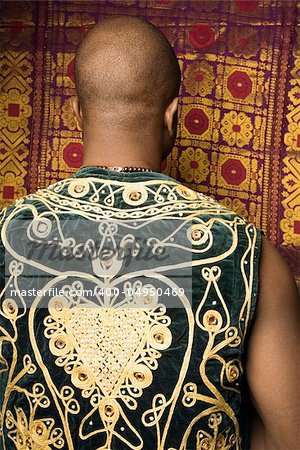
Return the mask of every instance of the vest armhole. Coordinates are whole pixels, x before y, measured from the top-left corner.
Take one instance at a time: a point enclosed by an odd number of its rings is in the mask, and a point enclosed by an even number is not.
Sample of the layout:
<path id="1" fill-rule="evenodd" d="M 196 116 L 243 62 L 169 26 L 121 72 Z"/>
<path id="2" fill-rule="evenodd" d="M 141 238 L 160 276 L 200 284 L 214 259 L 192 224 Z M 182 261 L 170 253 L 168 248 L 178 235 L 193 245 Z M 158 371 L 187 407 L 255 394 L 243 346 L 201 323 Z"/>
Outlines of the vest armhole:
<path id="1" fill-rule="evenodd" d="M 261 252 L 262 242 L 262 237 L 266 234 L 260 229 L 256 229 L 256 236 L 252 239 L 255 240 L 254 246 L 253 263 L 253 276 L 251 294 L 250 304 L 249 325 L 251 327 L 255 314 L 258 299 L 259 291 L 259 272 Z"/>

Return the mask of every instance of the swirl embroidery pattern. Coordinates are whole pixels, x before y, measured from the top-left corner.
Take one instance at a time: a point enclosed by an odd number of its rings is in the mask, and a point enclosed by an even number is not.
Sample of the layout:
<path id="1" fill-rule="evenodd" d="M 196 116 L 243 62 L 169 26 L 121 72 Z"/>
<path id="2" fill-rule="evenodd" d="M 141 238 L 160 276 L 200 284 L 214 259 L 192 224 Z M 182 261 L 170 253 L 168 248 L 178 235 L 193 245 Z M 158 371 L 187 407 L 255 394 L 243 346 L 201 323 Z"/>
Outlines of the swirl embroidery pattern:
<path id="1" fill-rule="evenodd" d="M 138 183 L 89 177 L 67 179 L 19 200 L 15 206 L 3 211 L 1 218 L 1 238 L 5 252 L 6 276 L 1 294 L 0 327 L 0 375 L 3 388 L 1 393 L 2 442 L 13 441 L 19 450 L 25 445 L 37 449 L 137 449 L 148 448 L 160 450 L 209 449 L 241 449 L 242 437 L 238 418 L 240 406 L 243 371 L 242 358 L 243 345 L 255 306 L 259 234 L 255 227 L 210 198 L 189 189 L 170 179 L 150 180 Z M 232 266 L 238 281 L 229 285 L 228 281 L 233 275 Z M 28 287 L 36 286 L 35 294 L 30 298 Z M 120 259 L 120 248 L 125 252 Z"/>

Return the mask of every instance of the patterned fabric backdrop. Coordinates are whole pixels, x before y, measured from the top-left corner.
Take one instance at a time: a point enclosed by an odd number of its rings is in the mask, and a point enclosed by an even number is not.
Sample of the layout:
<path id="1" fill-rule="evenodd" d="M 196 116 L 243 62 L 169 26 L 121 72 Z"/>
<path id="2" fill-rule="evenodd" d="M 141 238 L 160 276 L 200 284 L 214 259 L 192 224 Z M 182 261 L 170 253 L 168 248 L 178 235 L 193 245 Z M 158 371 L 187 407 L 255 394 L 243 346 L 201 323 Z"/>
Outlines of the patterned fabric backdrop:
<path id="1" fill-rule="evenodd" d="M 0 200 L 2 208 L 21 196 L 68 176 L 82 164 L 81 134 L 71 113 L 70 98 L 74 93 L 74 51 L 87 29 L 104 17 L 123 14 L 137 16 L 147 19 L 159 27 L 173 45 L 180 61 L 183 77 L 177 145 L 167 161 L 164 171 L 196 190 L 209 194 L 263 229 L 271 240 L 280 250 L 300 283 L 299 247 L 300 243 L 300 22 L 299 4 L 292 0 L 144 0 L 134 1 L 1 1 L 1 8 L 0 119 L 2 134 L 0 150 Z"/>

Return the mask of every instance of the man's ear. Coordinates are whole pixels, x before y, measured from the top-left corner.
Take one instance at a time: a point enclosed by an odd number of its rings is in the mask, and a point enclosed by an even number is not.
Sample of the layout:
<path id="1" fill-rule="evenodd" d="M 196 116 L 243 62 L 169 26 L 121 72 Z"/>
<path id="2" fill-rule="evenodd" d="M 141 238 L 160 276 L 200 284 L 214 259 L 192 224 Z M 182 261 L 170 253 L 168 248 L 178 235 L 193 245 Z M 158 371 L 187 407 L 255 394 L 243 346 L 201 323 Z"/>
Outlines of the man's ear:
<path id="1" fill-rule="evenodd" d="M 165 125 L 171 137 L 173 137 L 175 133 L 176 135 L 177 121 L 177 116 L 178 104 L 179 98 L 177 97 L 173 99 L 173 100 L 168 106 L 165 112 L 164 119 Z"/>
<path id="2" fill-rule="evenodd" d="M 78 125 L 81 130 L 82 128 L 83 119 L 82 116 L 82 109 L 79 100 L 78 96 L 76 95 L 71 98 L 71 103 L 73 112 Z"/>

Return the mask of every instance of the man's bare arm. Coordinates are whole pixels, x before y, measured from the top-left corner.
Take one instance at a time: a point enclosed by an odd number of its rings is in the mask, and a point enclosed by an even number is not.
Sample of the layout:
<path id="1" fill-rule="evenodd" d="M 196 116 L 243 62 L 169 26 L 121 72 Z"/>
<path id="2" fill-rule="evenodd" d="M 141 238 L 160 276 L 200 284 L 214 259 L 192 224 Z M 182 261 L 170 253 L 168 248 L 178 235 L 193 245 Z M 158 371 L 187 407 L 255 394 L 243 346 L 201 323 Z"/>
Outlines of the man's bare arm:
<path id="1" fill-rule="evenodd" d="M 295 450 L 300 448 L 300 430 L 299 365 L 300 356 L 299 343 L 300 303 L 295 282 L 285 263 L 277 251 L 267 240 L 263 238 L 260 268 L 260 278 L 259 295 L 256 313 L 256 317 L 249 341 L 246 371 L 253 404 L 261 420 L 262 424 L 257 421 L 253 429 L 251 450 L 262 450 L 262 447 L 257 447 L 264 441 L 264 450 Z"/>

